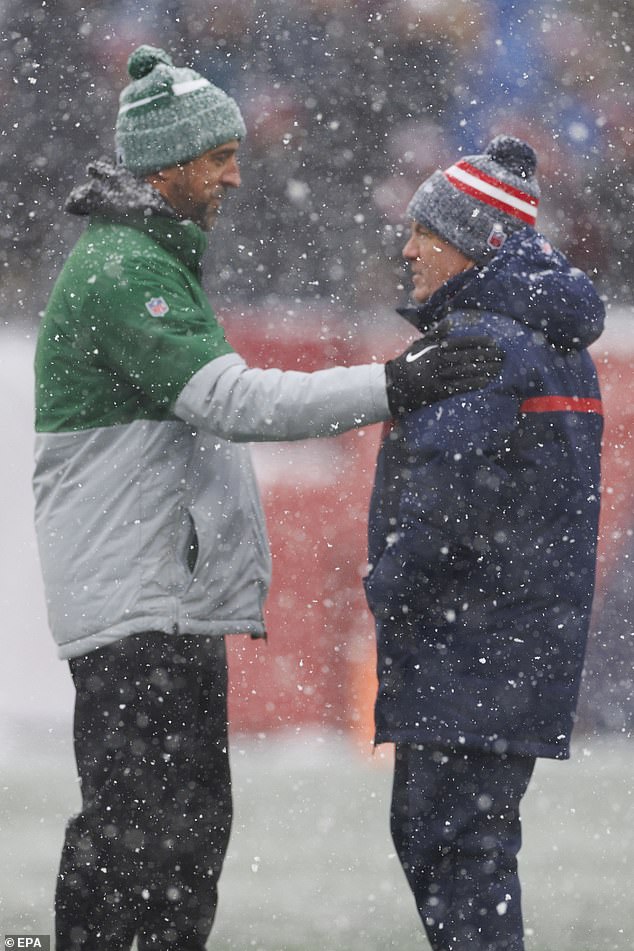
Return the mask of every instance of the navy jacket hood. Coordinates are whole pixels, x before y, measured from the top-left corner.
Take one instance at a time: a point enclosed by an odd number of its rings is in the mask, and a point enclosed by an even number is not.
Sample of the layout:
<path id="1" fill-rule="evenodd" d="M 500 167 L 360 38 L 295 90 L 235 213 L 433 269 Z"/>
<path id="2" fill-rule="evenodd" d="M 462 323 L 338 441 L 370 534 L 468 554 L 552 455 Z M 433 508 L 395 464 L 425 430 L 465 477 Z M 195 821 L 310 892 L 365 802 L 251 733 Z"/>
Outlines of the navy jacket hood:
<path id="1" fill-rule="evenodd" d="M 596 340 L 603 331 L 605 315 L 604 306 L 590 280 L 584 272 L 571 266 L 563 254 L 553 247 L 548 240 L 531 228 L 525 228 L 510 237 L 492 261 L 482 268 L 473 268 L 452 278 L 420 307 L 410 306 L 398 309 L 398 313 L 423 332 L 455 310 L 480 310 L 504 314 L 541 333 L 553 345 L 564 350 L 583 350 Z"/>

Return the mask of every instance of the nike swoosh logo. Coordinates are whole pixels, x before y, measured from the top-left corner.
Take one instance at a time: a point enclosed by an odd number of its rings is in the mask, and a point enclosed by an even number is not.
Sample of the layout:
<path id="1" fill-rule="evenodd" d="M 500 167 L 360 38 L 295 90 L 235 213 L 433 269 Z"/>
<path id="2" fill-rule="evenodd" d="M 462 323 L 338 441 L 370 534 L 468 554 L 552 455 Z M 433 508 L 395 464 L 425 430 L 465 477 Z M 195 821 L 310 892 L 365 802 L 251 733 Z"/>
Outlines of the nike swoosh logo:
<path id="1" fill-rule="evenodd" d="M 435 344 L 427 346 L 418 352 L 416 353 L 408 353 L 406 356 L 406 362 L 414 362 L 425 354 L 433 349 L 437 348 L 439 345 Z"/>

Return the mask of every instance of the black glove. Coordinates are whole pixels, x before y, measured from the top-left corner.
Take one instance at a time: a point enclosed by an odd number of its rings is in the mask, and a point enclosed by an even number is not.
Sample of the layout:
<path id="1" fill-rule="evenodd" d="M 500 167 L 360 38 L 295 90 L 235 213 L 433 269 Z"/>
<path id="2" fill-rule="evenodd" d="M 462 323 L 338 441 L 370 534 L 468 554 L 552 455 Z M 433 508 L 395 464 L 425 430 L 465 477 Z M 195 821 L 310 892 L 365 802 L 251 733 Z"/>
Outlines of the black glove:
<path id="1" fill-rule="evenodd" d="M 417 339 L 403 354 L 385 363 L 388 402 L 391 413 L 396 417 L 459 393 L 484 387 L 500 371 L 503 354 L 490 336 L 447 337 L 437 334 Z"/>

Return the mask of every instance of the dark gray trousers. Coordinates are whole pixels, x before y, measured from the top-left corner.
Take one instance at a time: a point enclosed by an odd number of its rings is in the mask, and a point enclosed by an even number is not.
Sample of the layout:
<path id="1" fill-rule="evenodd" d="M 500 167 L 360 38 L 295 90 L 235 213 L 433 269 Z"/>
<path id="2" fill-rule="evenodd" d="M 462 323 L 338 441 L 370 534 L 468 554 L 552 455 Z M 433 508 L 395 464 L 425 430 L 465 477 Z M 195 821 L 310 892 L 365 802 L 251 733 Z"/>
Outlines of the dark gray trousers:
<path id="1" fill-rule="evenodd" d="M 68 823 L 56 891 L 56 951 L 128 951 L 136 935 L 140 951 L 203 951 L 216 913 L 217 885 L 228 843 L 232 816 L 231 784 L 227 734 L 227 671 L 224 638 L 178 636 L 149 632 L 128 637 L 69 662 L 76 690 L 74 731 L 75 751 L 82 796 L 81 812 Z"/>

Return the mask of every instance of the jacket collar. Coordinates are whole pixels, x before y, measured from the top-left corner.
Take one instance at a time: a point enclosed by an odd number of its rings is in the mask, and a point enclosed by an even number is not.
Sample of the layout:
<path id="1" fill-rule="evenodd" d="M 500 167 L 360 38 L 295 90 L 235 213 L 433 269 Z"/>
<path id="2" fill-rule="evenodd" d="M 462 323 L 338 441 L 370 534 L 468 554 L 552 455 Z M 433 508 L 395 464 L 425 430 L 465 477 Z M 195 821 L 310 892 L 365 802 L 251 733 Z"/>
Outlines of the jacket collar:
<path id="1" fill-rule="evenodd" d="M 189 220 L 182 220 L 155 215 L 147 216 L 137 215 L 130 215 L 128 220 L 120 222 L 142 231 L 164 248 L 175 257 L 187 268 L 199 277 L 202 269 L 202 259 L 208 244 L 207 236 L 196 224 Z"/>
<path id="2" fill-rule="evenodd" d="M 85 215 L 106 220 L 134 228 L 145 233 L 174 256 L 193 273 L 200 275 L 202 259 L 208 243 L 206 234 L 192 221 L 180 219 L 172 207 L 159 193 L 146 182 L 137 178 L 122 166 L 115 165 L 107 159 L 102 159 L 89 165 L 87 169 L 89 179 L 72 190 L 65 204 L 65 210 L 72 214 Z"/>
<path id="3" fill-rule="evenodd" d="M 460 273 L 451 278 L 432 294 L 427 301 L 420 305 L 409 303 L 397 309 L 397 313 L 417 328 L 422 333 L 426 332 L 445 317 L 451 309 L 455 309 L 454 303 L 463 296 L 462 292 L 476 277 L 478 269 L 474 267 Z"/>

